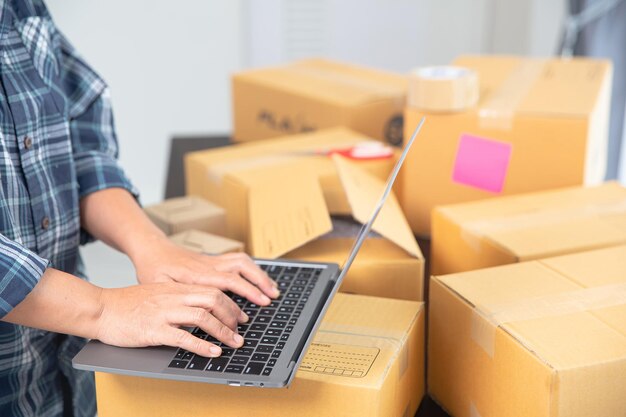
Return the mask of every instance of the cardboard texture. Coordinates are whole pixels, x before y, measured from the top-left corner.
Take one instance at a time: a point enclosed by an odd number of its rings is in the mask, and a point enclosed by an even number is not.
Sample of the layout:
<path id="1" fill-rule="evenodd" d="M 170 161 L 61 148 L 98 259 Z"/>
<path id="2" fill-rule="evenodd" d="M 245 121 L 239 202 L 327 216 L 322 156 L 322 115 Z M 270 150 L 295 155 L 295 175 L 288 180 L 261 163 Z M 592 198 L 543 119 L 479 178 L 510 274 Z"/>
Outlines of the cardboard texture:
<path id="1" fill-rule="evenodd" d="M 541 60 L 507 56 L 463 56 L 452 64 L 477 71 L 480 85 L 480 97 L 476 106 L 466 111 L 446 113 L 427 113 L 411 108 L 405 110 L 405 138 L 424 115 L 427 119 L 402 172 L 401 203 L 414 233 L 424 236 L 430 235 L 430 212 L 435 206 L 569 186 L 597 184 L 604 180 L 605 173 L 612 66 L 608 61 L 575 58 L 567 60 L 553 59 Z"/>
<path id="2" fill-rule="evenodd" d="M 573 187 L 438 207 L 434 209 L 432 218 L 431 271 L 437 275 L 453 273 L 577 252 L 604 247 L 626 244 L 626 189 L 617 183 L 606 183 L 595 187 Z"/>
<path id="3" fill-rule="evenodd" d="M 345 126 L 379 140 L 398 145 L 402 142 L 402 114 L 406 99 L 407 79 L 404 75 L 390 73 L 322 59 L 309 59 L 277 67 L 249 70 L 235 74 L 232 79 L 234 141 L 243 142 L 273 138 L 283 135 L 290 135 L 337 126 Z"/>
<path id="4" fill-rule="evenodd" d="M 424 260 L 422 256 L 416 257 L 411 255 L 389 240 L 382 238 L 370 238 L 366 239 L 340 288 L 342 292 L 417 301 L 423 301 L 424 273 Z M 286 258 L 310 261 L 335 263 L 342 265 L 347 258 L 354 243 L 354 237 L 348 238 L 329 238 L 321 237 L 283 256 Z"/>
<path id="5" fill-rule="evenodd" d="M 395 158 L 367 161 L 349 160 L 336 155 L 332 157 L 312 155 L 312 151 L 353 145 L 363 141 L 363 136 L 342 128 L 337 128 L 295 137 L 190 154 L 186 160 L 187 193 L 212 199 L 227 210 L 228 237 L 245 242 L 247 252 L 254 256 L 270 258 L 280 256 L 330 231 L 332 227 L 330 222 L 331 206 L 343 214 L 353 215 L 361 221 L 369 216 L 384 187 L 384 180 L 395 162 Z M 422 257 L 396 199 L 392 194 L 374 227 L 374 228 L 415 257 Z"/>
<path id="6" fill-rule="evenodd" d="M 337 294 L 291 386 L 287 389 L 239 387 L 149 379 L 108 374 L 96 373 L 96 385 L 99 417 L 131 415 L 135 417 L 182 416 L 188 417 L 212 415 L 229 416 L 342 416 L 401 417 L 414 415 L 424 394 L 424 312 L 422 303 L 371 297 Z"/>
<path id="7" fill-rule="evenodd" d="M 190 230 L 170 236 L 170 240 L 187 249 L 200 253 L 216 255 L 234 252 L 243 252 L 243 243 L 241 242 L 208 233 L 195 230 Z"/>
<path id="8" fill-rule="evenodd" d="M 192 196 L 169 199 L 161 203 L 145 207 L 144 210 L 147 215 L 165 234 L 170 235 L 193 229 L 215 234 L 220 235 L 224 235 L 226 231 L 225 224 L 226 217 L 224 209 L 215 205 L 204 199 Z"/>
<path id="9" fill-rule="evenodd" d="M 626 245 L 450 275 L 433 277 L 430 288 L 428 367 L 428 384 L 430 395 L 452 415 L 460 417 L 526 417 L 558 417 L 623 416 L 626 409 L 624 390 L 626 383 Z"/>

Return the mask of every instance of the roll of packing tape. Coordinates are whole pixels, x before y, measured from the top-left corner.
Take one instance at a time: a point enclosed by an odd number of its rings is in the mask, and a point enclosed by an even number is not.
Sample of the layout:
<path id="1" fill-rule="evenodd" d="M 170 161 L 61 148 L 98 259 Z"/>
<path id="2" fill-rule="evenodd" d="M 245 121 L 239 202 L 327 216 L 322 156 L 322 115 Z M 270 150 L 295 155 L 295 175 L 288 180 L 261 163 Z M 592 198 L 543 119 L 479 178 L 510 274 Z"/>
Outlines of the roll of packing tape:
<path id="1" fill-rule="evenodd" d="M 407 100 L 407 106 L 424 111 L 435 112 L 455 112 L 462 111 L 475 106 L 478 101 L 479 93 L 478 76 L 476 72 L 468 68 L 451 66 L 422 67 L 412 71 L 409 77 L 409 88 Z"/>

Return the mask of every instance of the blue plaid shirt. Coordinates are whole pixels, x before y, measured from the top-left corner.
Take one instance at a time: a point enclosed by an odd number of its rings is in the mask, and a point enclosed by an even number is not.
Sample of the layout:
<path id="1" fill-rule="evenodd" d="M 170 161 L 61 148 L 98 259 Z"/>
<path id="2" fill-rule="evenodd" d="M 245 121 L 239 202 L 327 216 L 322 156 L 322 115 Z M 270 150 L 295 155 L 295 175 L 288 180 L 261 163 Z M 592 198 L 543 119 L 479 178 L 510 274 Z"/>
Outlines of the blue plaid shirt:
<path id="1" fill-rule="evenodd" d="M 28 295 L 49 266 L 82 277 L 78 246 L 90 238 L 80 229 L 79 200 L 90 193 L 112 187 L 120 187 L 135 192 L 117 162 L 117 145 L 107 87 L 100 77 L 85 63 L 54 25 L 42 0 L 0 0 L 0 317 L 5 315 Z M 79 338 L 0 322 L 0 416 L 92 416 L 96 413 L 93 374 L 72 369 L 70 360 L 85 342 Z"/>

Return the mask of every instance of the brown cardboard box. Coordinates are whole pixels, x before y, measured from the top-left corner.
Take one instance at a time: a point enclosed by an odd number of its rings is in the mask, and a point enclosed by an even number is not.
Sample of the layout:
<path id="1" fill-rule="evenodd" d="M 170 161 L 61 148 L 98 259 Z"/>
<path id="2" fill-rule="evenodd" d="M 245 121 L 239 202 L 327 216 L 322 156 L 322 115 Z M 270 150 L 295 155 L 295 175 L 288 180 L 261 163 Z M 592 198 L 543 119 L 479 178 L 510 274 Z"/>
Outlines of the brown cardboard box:
<path id="1" fill-rule="evenodd" d="M 95 374 L 99 417 L 131 416 L 136 417 L 183 416 L 188 417 L 212 415 L 229 416 L 270 416 L 275 417 L 310 416 L 401 417 L 414 415 L 424 394 L 424 312 L 422 303 L 353 295 L 337 294 L 322 323 L 291 386 L 287 389 L 239 387 L 149 379 L 99 373 Z"/>
<path id="2" fill-rule="evenodd" d="M 364 137 L 341 128 L 281 140 L 251 145 L 239 145 L 231 149 L 192 153 L 186 159 L 187 193 L 212 199 L 227 209 L 228 236 L 245 243 L 247 252 L 254 256 L 271 258 L 282 255 L 330 231 L 331 225 L 328 206 L 334 205 L 337 211 L 346 211 L 361 222 L 366 222 L 385 185 L 382 179 L 392 168 L 393 160 L 358 162 L 339 157 L 311 156 L 311 151 L 325 147 L 360 143 Z M 415 257 L 421 258 L 419 250 L 396 200 L 393 195 L 388 201 L 374 228 Z"/>
<path id="3" fill-rule="evenodd" d="M 402 115 L 406 97 L 407 81 L 405 76 L 321 59 L 309 59 L 278 67 L 249 70 L 233 75 L 232 82 L 234 140 L 240 142 L 271 138 L 338 126 L 345 126 L 374 138 L 397 145 L 402 142 Z"/>
<path id="4" fill-rule="evenodd" d="M 220 235 L 224 235 L 226 231 L 226 217 L 224 209 L 215 205 L 204 199 L 192 196 L 183 197 L 170 199 L 158 204 L 145 207 L 144 210 L 148 216 L 162 231 L 168 235 L 179 233 L 188 230 L 194 229 Z"/>
<path id="5" fill-rule="evenodd" d="M 183 247 L 195 252 L 216 255 L 234 252 L 243 252 L 243 243 L 241 242 L 197 230 L 189 230 L 170 236 L 170 240 Z"/>
<path id="6" fill-rule="evenodd" d="M 428 360 L 428 384 L 430 395 L 452 415 L 459 417 L 561 417 L 624 416 L 626 411 L 624 388 L 626 384 L 626 245 L 598 250 L 432 278 L 430 289 Z"/>
<path id="7" fill-rule="evenodd" d="M 417 301 L 423 301 L 424 260 L 420 253 L 416 256 L 410 254 L 391 241 L 384 238 L 369 238 L 366 239 L 340 288 L 342 292 Z M 336 263 L 340 265 L 346 260 L 355 241 L 355 237 L 326 238 L 322 237 L 311 242 L 283 256 L 287 258 L 309 261 Z"/>
<path id="8" fill-rule="evenodd" d="M 476 107 L 468 111 L 452 113 L 425 113 L 407 107 L 405 114 L 405 135 L 413 130 L 423 115 L 427 119 L 412 152 L 408 155 L 400 194 L 402 206 L 414 232 L 419 235 L 429 235 L 431 210 L 434 206 L 482 199 L 490 197 L 586 184 L 597 184 L 604 179 L 605 169 L 612 66 L 608 61 L 585 59 L 561 59 L 540 60 L 512 57 L 484 56 L 469 56 L 456 59 L 453 64 L 475 70 L 478 74 L 480 85 L 480 98 Z"/>
<path id="9" fill-rule="evenodd" d="M 626 190 L 617 183 L 608 183 L 595 187 L 574 187 L 437 207 L 433 212 L 432 225 L 431 270 L 435 275 L 447 274 L 582 251 L 626 243 Z"/>

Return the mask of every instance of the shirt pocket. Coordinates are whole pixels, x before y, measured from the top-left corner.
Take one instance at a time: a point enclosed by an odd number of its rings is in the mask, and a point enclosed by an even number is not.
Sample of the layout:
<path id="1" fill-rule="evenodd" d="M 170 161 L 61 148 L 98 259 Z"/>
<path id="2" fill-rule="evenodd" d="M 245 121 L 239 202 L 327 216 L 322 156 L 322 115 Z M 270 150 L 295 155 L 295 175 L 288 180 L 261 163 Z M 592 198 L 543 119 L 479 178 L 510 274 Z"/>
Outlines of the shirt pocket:
<path id="1" fill-rule="evenodd" d="M 28 51 L 32 59 L 33 65 L 46 85 L 51 86 L 55 85 L 60 75 L 60 64 L 57 57 L 61 47 L 59 38 L 53 23 L 49 17 L 32 16 L 16 22 L 15 26 L 27 51 Z"/>

